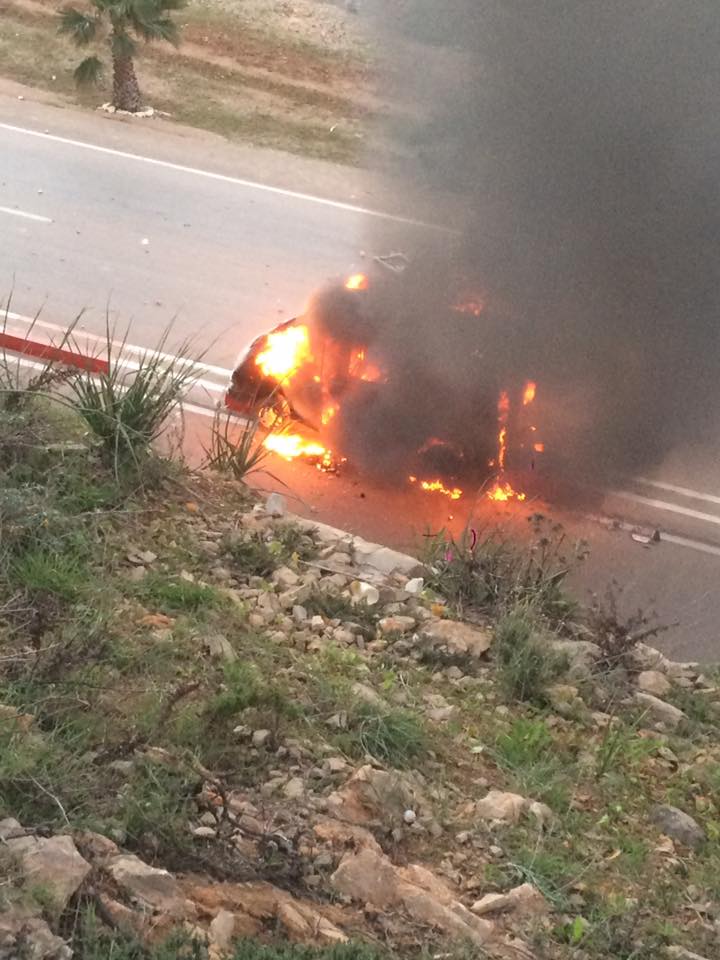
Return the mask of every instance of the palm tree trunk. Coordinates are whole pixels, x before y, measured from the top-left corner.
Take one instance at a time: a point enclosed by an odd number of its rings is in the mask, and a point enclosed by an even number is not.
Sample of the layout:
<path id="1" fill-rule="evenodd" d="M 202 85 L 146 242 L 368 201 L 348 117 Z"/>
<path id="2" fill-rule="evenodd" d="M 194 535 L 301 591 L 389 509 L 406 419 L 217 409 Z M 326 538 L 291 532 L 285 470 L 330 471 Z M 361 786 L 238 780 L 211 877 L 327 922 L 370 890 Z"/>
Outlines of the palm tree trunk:
<path id="1" fill-rule="evenodd" d="M 141 95 L 132 57 L 122 56 L 113 56 L 113 104 L 116 109 L 132 112 L 138 112 L 141 108 Z"/>

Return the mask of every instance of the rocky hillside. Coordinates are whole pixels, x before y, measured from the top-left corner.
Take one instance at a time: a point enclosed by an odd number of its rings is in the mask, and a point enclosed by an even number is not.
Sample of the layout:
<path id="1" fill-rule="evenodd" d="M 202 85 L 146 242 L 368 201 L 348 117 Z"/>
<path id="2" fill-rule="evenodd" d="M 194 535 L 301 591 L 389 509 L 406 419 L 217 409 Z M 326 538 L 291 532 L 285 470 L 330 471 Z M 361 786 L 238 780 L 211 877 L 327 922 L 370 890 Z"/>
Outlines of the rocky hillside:
<path id="1" fill-rule="evenodd" d="M 432 542 L 421 562 L 288 515 L 282 496 L 259 501 L 242 483 L 203 475 L 149 456 L 118 469 L 119 433 L 105 437 L 85 408 L 5 390 L 0 435 L 0 958 L 166 960 L 177 958 L 368 960 L 387 955 L 559 960 L 613 958 L 695 960 L 720 956 L 720 694 L 713 671 L 671 662 L 645 644 L 654 629 L 643 616 L 621 622 L 611 600 L 582 610 L 563 591 L 563 579 L 576 554 L 548 521 L 534 517 L 536 537 L 530 553 L 471 530 L 463 543 Z"/>

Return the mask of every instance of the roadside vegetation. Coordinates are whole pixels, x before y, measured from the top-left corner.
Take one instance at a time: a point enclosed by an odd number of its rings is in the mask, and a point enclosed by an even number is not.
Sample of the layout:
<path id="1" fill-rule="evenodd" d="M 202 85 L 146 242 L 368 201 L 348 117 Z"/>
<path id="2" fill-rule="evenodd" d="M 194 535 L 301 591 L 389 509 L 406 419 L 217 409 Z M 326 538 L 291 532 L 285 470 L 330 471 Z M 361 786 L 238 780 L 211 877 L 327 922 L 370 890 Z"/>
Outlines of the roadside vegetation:
<path id="1" fill-rule="evenodd" d="M 190 472 L 180 461 L 160 458 L 154 443 L 178 407 L 189 376 L 182 362 L 167 368 L 154 353 L 128 374 L 109 346 L 110 372 L 99 378 L 50 366 L 22 379 L 8 357 L 0 365 L 0 818 L 13 817 L 36 835 L 71 834 L 85 852 L 89 830 L 155 866 L 212 884 L 269 883 L 347 921 L 352 943 L 324 947 L 289 944 L 280 921 L 267 922 L 258 936 L 240 937 L 226 954 L 232 960 L 371 960 L 390 955 L 479 956 L 426 925 L 356 906 L 329 886 L 337 861 L 307 841 L 308 824 L 363 764 L 421 786 L 426 799 L 390 823 L 380 814 L 369 828 L 386 853 L 403 863 L 425 863 L 452 885 L 466 904 L 531 883 L 546 906 L 538 914 L 510 914 L 509 925 L 539 960 L 654 960 L 674 945 L 708 958 L 717 956 L 720 894 L 720 710 L 714 673 L 666 665 L 642 644 L 658 629 L 643 615 L 624 620 L 612 598 L 585 610 L 565 594 L 564 578 L 586 550 L 545 519 L 535 516 L 529 550 L 475 530 L 459 543 L 440 538 L 430 546 L 423 592 L 411 598 L 399 578 L 376 605 L 354 601 L 348 589 L 352 557 L 293 519 L 269 516 L 242 478 L 253 466 L 254 436 L 241 435 L 234 458 L 228 431 L 217 433 L 213 474 Z M 0 846 L 0 900 L 29 905 L 67 938 L 80 960 L 207 960 L 208 945 L 184 926 L 152 941 L 113 924 L 102 905 L 119 893 L 97 869 L 58 916 L 46 889 L 24 882 Z M 489 640 L 483 655 L 433 641 L 432 627 L 460 619 Z M 479 803 L 489 790 L 509 792 L 533 804 L 518 815 L 485 817 Z M 696 826 L 679 833 L 657 816 L 664 804 L 684 811 Z M 637 696 L 640 676 L 663 688 L 662 708 Z"/>
<path id="2" fill-rule="evenodd" d="M 358 164 L 368 123 L 381 106 L 369 86 L 368 53 L 353 18 L 332 5 L 310 2 L 296 4 L 299 16 L 280 14 L 269 0 L 255 0 L 251 3 L 209 0 L 179 10 L 179 3 L 139 5 L 141 16 L 134 19 L 124 12 L 114 43 L 115 85 L 108 69 L 101 75 L 101 63 L 91 41 L 102 51 L 104 34 L 102 24 L 108 4 L 100 4 L 97 17 L 91 7 L 74 9 L 59 22 L 56 0 L 0 0 L 0 76 L 59 94 L 90 108 L 112 101 L 118 108 L 135 110 L 140 103 L 153 108 L 157 114 L 237 140 L 346 164 Z M 73 74 L 78 70 L 78 51 L 72 37 L 84 44 L 90 56 L 83 59 L 78 77 L 86 83 L 77 91 Z M 177 48 L 162 42 L 144 43 L 148 40 L 183 40 Z M 65 34 L 58 32 L 59 23 L 65 26 Z"/>

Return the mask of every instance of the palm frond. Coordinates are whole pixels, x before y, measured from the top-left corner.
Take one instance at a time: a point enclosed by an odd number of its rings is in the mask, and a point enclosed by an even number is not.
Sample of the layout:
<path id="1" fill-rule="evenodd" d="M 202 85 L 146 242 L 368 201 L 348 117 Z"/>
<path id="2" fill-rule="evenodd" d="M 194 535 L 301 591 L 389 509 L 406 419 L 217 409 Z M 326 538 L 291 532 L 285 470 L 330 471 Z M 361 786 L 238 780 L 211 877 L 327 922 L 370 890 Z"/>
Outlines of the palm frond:
<path id="1" fill-rule="evenodd" d="M 137 44 L 127 33 L 121 30 L 115 30 L 110 41 L 111 50 L 113 58 L 126 59 L 130 59 L 136 56 L 137 52 Z"/>
<path id="2" fill-rule="evenodd" d="M 179 39 L 179 34 L 177 25 L 168 17 L 161 17 L 159 19 L 134 23 L 133 25 L 138 34 L 146 41 L 162 40 L 177 46 Z"/>
<path id="3" fill-rule="evenodd" d="M 78 46 L 85 46 L 95 39 L 96 33 L 97 23 L 94 17 L 91 17 L 74 8 L 67 8 L 60 13 L 60 19 L 59 32 L 69 34 Z"/>
<path id="4" fill-rule="evenodd" d="M 96 56 L 90 56 L 83 60 L 74 71 L 74 78 L 78 86 L 89 86 L 96 85 L 101 81 L 104 70 L 104 66 L 101 60 Z"/>

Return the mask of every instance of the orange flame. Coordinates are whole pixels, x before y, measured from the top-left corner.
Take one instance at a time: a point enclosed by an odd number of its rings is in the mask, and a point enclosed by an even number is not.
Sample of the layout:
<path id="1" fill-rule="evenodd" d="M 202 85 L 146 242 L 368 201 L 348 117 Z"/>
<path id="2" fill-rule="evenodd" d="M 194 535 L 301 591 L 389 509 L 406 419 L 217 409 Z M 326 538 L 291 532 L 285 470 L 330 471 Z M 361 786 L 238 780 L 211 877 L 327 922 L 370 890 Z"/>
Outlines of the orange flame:
<path id="1" fill-rule="evenodd" d="M 328 452 L 324 446 L 316 441 L 310 441 L 297 434 L 271 434 L 264 439 L 263 444 L 266 449 L 277 454 L 288 461 L 304 456 L 313 458 L 322 457 Z"/>
<path id="2" fill-rule="evenodd" d="M 290 378 L 300 366 L 311 358 L 308 327 L 301 325 L 289 327 L 279 332 L 267 334 L 266 347 L 256 358 L 255 362 L 264 375 L 280 381 Z"/>
<path id="3" fill-rule="evenodd" d="M 530 405 L 534 400 L 536 396 L 536 392 L 537 388 L 536 383 L 532 381 L 528 381 L 524 387 L 523 400 L 523 405 L 526 406 Z"/>
<path id="4" fill-rule="evenodd" d="M 468 301 L 456 303 L 452 309 L 456 312 L 472 315 L 476 317 L 482 316 L 481 315 L 485 305 L 479 300 L 468 300 Z"/>
<path id="5" fill-rule="evenodd" d="M 526 494 L 515 491 L 508 481 L 503 482 L 496 481 L 492 489 L 487 494 L 488 498 L 496 502 L 506 502 L 513 499 L 523 502 L 526 498 Z"/>
<path id="6" fill-rule="evenodd" d="M 363 291 L 368 289 L 369 283 L 368 277 L 361 273 L 351 275 L 346 281 L 345 284 L 346 289 L 353 291 Z"/>
<path id="7" fill-rule="evenodd" d="M 506 391 L 502 391 L 498 401 L 498 420 L 500 427 L 498 438 L 498 450 L 497 465 L 501 473 L 505 467 L 507 448 L 507 420 L 509 412 L 509 397 Z"/>
<path id="8" fill-rule="evenodd" d="M 321 415 L 321 419 L 323 426 L 327 425 L 330 421 L 336 414 L 338 408 L 334 405 L 330 405 L 323 410 Z"/>
<path id="9" fill-rule="evenodd" d="M 459 487 L 447 488 L 440 480 L 430 481 L 420 480 L 419 484 L 422 490 L 429 492 L 437 492 L 448 497 L 451 500 L 455 501 L 460 499 L 463 495 L 463 491 Z M 409 476 L 410 483 L 418 483 L 418 479 L 414 476 Z"/>
<path id="10" fill-rule="evenodd" d="M 351 357 L 349 367 L 349 375 L 355 378 L 367 382 L 378 382 L 381 378 L 381 371 L 377 366 L 366 359 L 366 350 L 362 348 L 355 351 Z"/>

